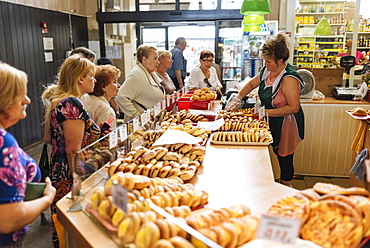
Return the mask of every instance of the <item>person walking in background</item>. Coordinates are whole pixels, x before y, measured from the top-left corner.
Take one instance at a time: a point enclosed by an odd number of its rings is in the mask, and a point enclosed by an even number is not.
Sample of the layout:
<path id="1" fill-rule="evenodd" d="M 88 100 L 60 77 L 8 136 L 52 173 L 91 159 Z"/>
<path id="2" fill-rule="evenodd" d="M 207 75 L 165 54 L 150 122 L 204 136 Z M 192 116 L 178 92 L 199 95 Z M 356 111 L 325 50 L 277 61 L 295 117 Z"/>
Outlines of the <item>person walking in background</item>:
<path id="1" fill-rule="evenodd" d="M 157 75 L 162 79 L 161 85 L 164 87 L 166 94 L 172 94 L 175 90 L 176 92 L 176 88 L 172 80 L 166 72 L 166 70 L 170 68 L 173 62 L 172 60 L 172 56 L 171 52 L 167 51 L 159 51 L 158 53 L 159 59 L 159 63 L 158 67 L 156 71 Z"/>
<path id="2" fill-rule="evenodd" d="M 261 101 L 261 105 L 265 106 L 273 139 L 272 147 L 278 159 L 280 167 L 280 182 L 285 185 L 290 186 L 294 175 L 293 157 L 296 147 L 304 138 L 304 114 L 300 104 L 300 93 L 304 87 L 304 83 L 295 69 L 287 61 L 289 57 L 289 52 L 286 35 L 279 33 L 275 39 L 268 39 L 262 48 L 262 57 L 265 62 L 265 66 L 261 69 L 260 73 L 248 82 L 240 91 L 236 97 L 230 99 L 227 104 L 225 109 L 232 109 L 241 102 L 239 101 L 253 90 L 259 86 L 258 94 Z"/>
<path id="3" fill-rule="evenodd" d="M 199 62 L 200 60 L 200 65 L 192 69 L 190 73 L 188 82 L 186 83 L 186 87 L 191 91 L 202 88 L 208 88 L 215 91 L 220 95 L 222 95 L 222 86 L 218 78 L 216 70 L 213 66 L 214 59 L 214 55 L 211 51 L 205 50 L 200 53 Z"/>
<path id="4" fill-rule="evenodd" d="M 184 84 L 184 79 L 186 78 L 186 74 L 187 62 L 184 57 L 183 55 L 183 51 L 185 50 L 187 43 L 185 38 L 184 37 L 180 37 L 176 39 L 174 48 L 171 51 L 173 63 L 172 62 L 171 68 L 167 69 L 167 73 L 171 78 L 177 90 L 183 88 Z"/>
<path id="5" fill-rule="evenodd" d="M 84 95 L 80 98 L 85 105 L 90 116 L 99 127 L 101 128 L 104 123 L 112 120 L 110 123 L 112 129 L 116 129 L 116 114 L 113 108 L 109 105 L 109 101 L 118 94 L 119 84 L 117 81 L 121 74 L 121 71 L 113 65 L 102 65 L 97 67 L 95 77 L 96 81 L 95 86 L 93 92 Z"/>
<path id="6" fill-rule="evenodd" d="M 340 58 L 346 56 L 351 56 L 352 46 L 353 41 L 351 39 L 347 41 L 346 44 L 347 51 L 343 52 L 344 53 L 339 53 L 334 56 L 332 56 L 330 62 L 331 62 L 337 66 L 340 67 Z M 362 65 L 369 61 L 367 57 L 361 52 L 360 51 L 356 51 L 355 60 L 355 65 Z"/>
<path id="7" fill-rule="evenodd" d="M 120 88 L 117 99 L 120 110 L 125 114 L 124 118 L 124 122 L 127 122 L 142 114 L 146 110 L 153 107 L 153 106 L 164 99 L 164 92 L 163 88 L 160 84 L 161 80 L 155 72 L 159 64 L 157 48 L 150 46 L 140 45 L 136 51 L 137 65 L 133 68 Z"/>
<path id="8" fill-rule="evenodd" d="M 56 203 L 70 191 L 73 183 L 72 173 L 74 170 L 72 162 L 77 152 L 98 139 L 101 135 L 100 129 L 90 117 L 85 107 L 80 98 L 83 94 L 92 92 L 96 81 L 94 77 L 95 75 L 96 67 L 94 63 L 78 54 L 74 54 L 67 58 L 62 65 L 60 69 L 58 83 L 47 88 L 43 94 L 43 101 L 47 102 L 45 114 L 45 133 L 44 142 L 52 144 L 51 159 L 51 177 L 52 185 L 56 188 L 57 192 L 51 208 L 51 215 L 56 214 Z M 53 222 L 53 243 L 55 247 L 59 247 L 58 237 Z"/>
<path id="9" fill-rule="evenodd" d="M 15 138 L 6 129 L 14 125 L 20 120 L 26 118 L 26 107 L 31 102 L 27 95 L 27 74 L 7 64 L 0 62 L 0 167 L 0 247 L 23 247 L 23 243 L 27 230 L 27 225 L 31 224 L 41 213 L 49 207 L 53 200 L 55 195 L 55 189 L 51 184 L 49 177 L 45 179 L 46 186 L 43 192 L 43 196 L 34 200 L 24 201 L 25 196 L 26 182 L 39 182 L 41 178 L 41 173 L 39 168 L 35 161 L 20 148 Z"/>
<path id="10" fill-rule="evenodd" d="M 71 53 L 71 55 L 78 54 L 82 55 L 81 56 L 86 58 L 92 62 L 94 62 L 95 58 L 96 58 L 96 54 L 91 50 L 85 47 L 78 47 L 74 49 L 73 49 Z"/>

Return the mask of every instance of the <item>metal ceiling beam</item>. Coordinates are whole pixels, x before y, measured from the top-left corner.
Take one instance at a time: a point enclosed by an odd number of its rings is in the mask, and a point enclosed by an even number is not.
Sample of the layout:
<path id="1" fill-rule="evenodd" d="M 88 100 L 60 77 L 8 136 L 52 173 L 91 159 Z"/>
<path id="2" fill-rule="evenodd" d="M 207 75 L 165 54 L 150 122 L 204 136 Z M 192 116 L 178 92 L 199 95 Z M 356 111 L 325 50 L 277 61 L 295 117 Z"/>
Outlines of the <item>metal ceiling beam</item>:
<path id="1" fill-rule="evenodd" d="M 118 12 L 97 12 L 96 18 L 98 22 L 103 23 L 121 23 L 144 22 L 160 22 L 183 21 L 204 21 L 227 20 L 234 20 L 243 19 L 243 15 L 238 12 L 241 11 L 237 9 L 229 10 L 184 10 L 162 11 L 152 11 Z"/>

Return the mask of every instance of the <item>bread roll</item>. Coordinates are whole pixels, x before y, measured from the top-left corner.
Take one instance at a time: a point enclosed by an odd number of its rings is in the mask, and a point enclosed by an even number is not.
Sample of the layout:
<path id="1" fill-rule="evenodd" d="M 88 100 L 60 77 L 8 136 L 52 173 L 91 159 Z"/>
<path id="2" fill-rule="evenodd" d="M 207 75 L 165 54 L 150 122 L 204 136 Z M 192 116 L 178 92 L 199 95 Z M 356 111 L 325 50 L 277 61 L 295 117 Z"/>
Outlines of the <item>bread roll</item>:
<path id="1" fill-rule="evenodd" d="M 168 240 L 173 244 L 173 246 L 176 248 L 194 248 L 194 247 L 190 242 L 183 238 L 178 236 L 174 237 L 173 237 Z"/>
<path id="2" fill-rule="evenodd" d="M 169 241 L 164 239 L 161 239 L 157 241 L 153 244 L 153 248 L 174 248 L 173 244 Z"/>

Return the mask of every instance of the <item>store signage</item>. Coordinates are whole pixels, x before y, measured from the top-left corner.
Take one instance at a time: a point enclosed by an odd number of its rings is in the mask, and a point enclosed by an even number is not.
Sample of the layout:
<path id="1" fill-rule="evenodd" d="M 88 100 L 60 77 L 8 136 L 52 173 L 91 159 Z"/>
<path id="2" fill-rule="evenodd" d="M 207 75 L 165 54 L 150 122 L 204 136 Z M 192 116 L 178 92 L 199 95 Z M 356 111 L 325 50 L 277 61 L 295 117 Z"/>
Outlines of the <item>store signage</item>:
<path id="1" fill-rule="evenodd" d="M 270 215 L 262 215 L 257 233 L 257 238 L 262 239 L 277 241 L 283 243 L 295 243 L 298 237 L 300 229 L 301 224 L 301 220 L 292 218 L 278 216 Z"/>
<path id="2" fill-rule="evenodd" d="M 112 190 L 113 204 L 122 210 L 127 213 L 128 198 L 127 196 L 128 190 L 118 183 L 119 182 L 115 180 L 113 181 Z"/>

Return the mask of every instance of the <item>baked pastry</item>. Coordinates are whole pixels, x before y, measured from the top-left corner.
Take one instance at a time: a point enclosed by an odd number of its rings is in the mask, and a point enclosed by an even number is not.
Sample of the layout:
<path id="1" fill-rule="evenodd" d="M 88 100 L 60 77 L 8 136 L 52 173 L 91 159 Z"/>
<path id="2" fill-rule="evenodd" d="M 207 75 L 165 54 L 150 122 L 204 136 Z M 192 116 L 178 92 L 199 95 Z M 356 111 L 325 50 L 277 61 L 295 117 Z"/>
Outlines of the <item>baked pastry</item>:
<path id="1" fill-rule="evenodd" d="M 295 195 L 289 196 L 281 199 L 273 204 L 270 209 L 269 208 L 268 214 L 277 215 L 294 218 L 300 219 L 304 224 L 305 222 L 309 216 L 310 212 L 310 202 L 305 196 L 297 194 Z"/>
<path id="2" fill-rule="evenodd" d="M 355 248 L 360 244 L 363 234 L 363 230 L 360 217 L 357 211 L 347 204 L 342 202 L 330 200 L 316 202 L 311 204 L 311 211 L 309 219 L 301 228 L 301 235 L 303 239 L 309 240 L 317 244 L 326 248 Z"/>
<path id="3" fill-rule="evenodd" d="M 369 197 L 369 191 L 366 190 L 366 189 L 358 187 L 344 188 L 340 186 L 332 184 L 317 182 L 313 187 L 313 188 L 317 193 L 324 194 L 331 194 L 350 195 L 361 195 Z"/>
<path id="4" fill-rule="evenodd" d="M 157 241 L 153 244 L 153 248 L 174 248 L 173 244 L 169 241 L 164 239 L 161 239 Z"/>
<path id="5" fill-rule="evenodd" d="M 367 111 L 361 107 L 357 107 L 352 110 L 351 111 L 352 114 L 354 115 L 361 116 L 365 116 L 367 115 Z"/>

